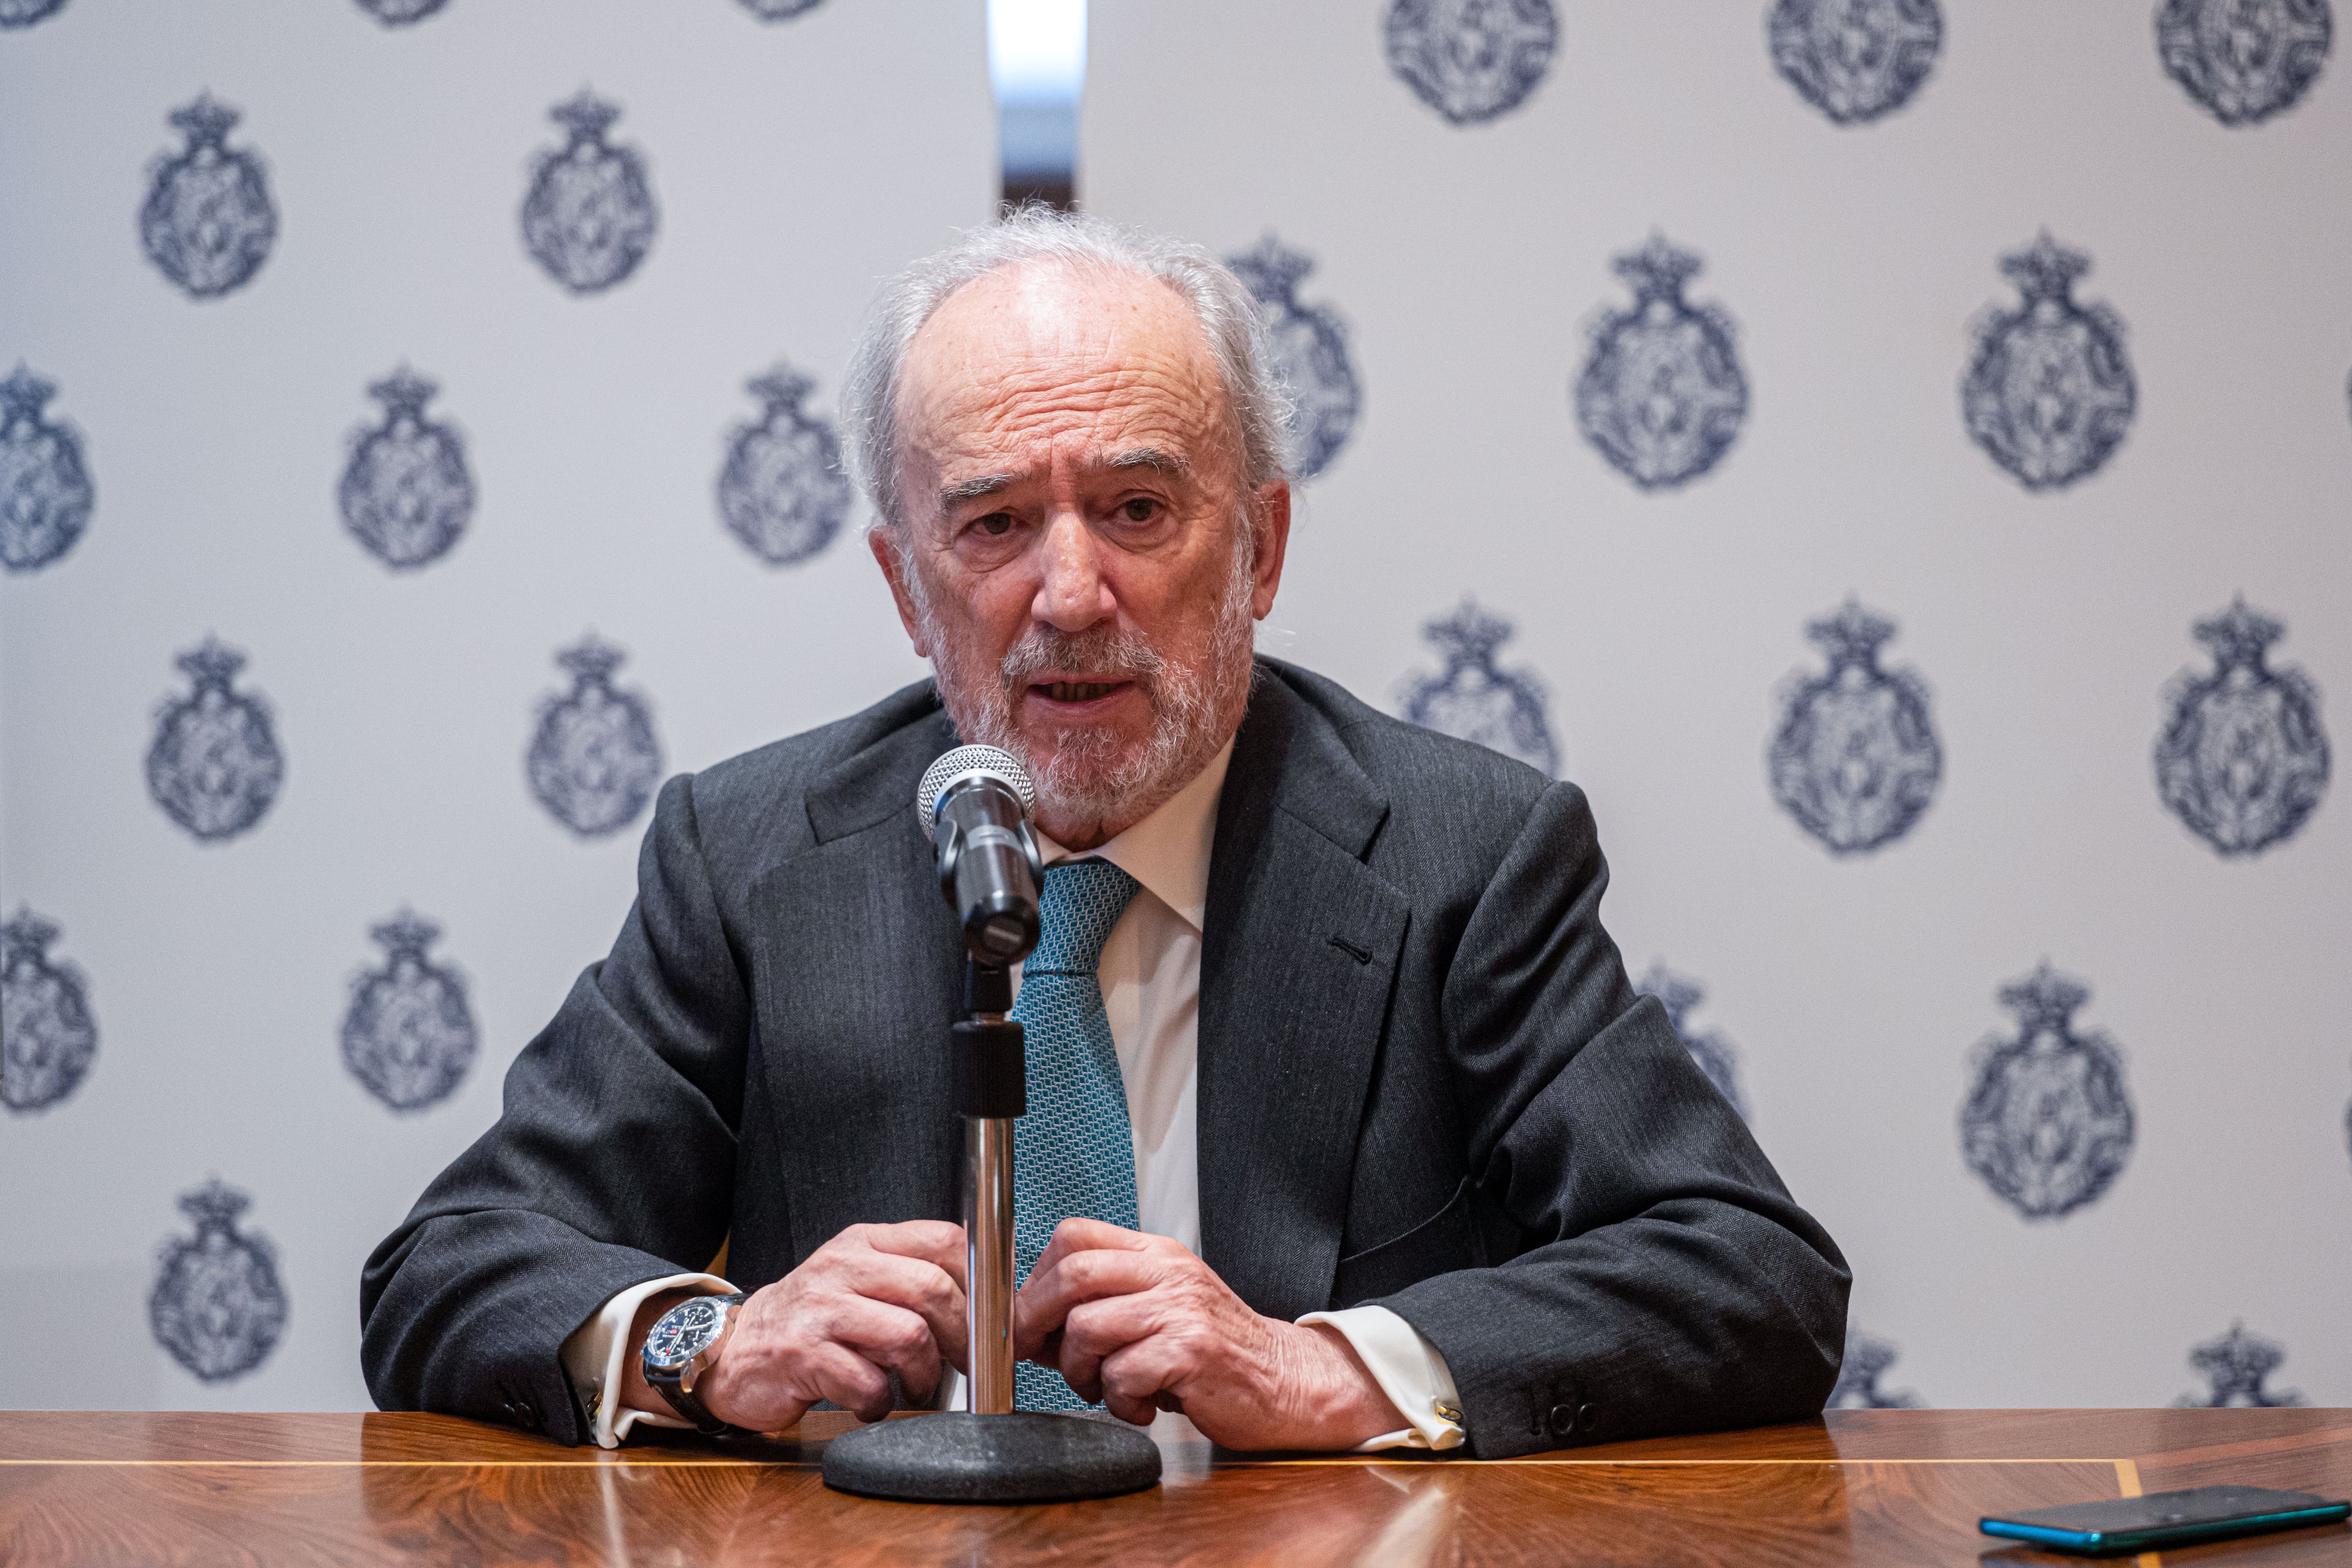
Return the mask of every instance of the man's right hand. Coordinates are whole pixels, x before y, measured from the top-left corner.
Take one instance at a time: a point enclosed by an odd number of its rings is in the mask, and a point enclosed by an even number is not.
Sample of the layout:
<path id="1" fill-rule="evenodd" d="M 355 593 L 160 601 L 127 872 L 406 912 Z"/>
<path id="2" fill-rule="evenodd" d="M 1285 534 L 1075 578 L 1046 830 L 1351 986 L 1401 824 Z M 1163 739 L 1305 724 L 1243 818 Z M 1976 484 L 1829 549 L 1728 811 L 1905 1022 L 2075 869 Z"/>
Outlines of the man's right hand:
<path id="1" fill-rule="evenodd" d="M 965 1237 L 961 1226 L 939 1220 L 848 1226 L 782 1279 L 755 1292 L 741 1305 L 718 1359 L 698 1380 L 694 1390 L 715 1416 L 742 1428 L 770 1433 L 791 1426 L 819 1400 L 828 1400 L 871 1422 L 894 1407 L 887 1374 L 895 1371 L 909 1401 L 924 1403 L 935 1395 L 946 1363 L 965 1367 Z"/>

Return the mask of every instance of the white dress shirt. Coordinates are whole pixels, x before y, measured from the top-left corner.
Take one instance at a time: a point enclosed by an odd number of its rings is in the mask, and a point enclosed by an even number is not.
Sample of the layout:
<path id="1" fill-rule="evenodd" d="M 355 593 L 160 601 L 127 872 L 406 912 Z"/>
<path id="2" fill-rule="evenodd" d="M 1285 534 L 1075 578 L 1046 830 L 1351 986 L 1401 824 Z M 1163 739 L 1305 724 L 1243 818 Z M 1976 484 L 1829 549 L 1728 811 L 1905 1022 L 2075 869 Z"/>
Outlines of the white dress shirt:
<path id="1" fill-rule="evenodd" d="M 1153 814 L 1091 852 L 1072 852 L 1040 837 L 1045 863 L 1096 857 L 1118 866 L 1140 885 L 1102 949 L 1097 973 L 1126 1092 L 1134 1142 L 1139 1230 L 1174 1239 L 1197 1254 L 1200 1238 L 1197 1120 L 1197 1035 L 1202 931 L 1217 807 L 1233 749 L 1230 742 L 1201 773 Z M 1327 1323 L 1344 1336 L 1408 1424 L 1361 1445 L 1362 1451 L 1401 1447 L 1453 1449 L 1464 1441 L 1455 1387 L 1440 1353 L 1402 1319 L 1382 1307 L 1368 1306 L 1302 1316 L 1300 1324 Z M 672 1411 L 616 1408 L 602 1393 L 621 1388 L 631 1328 L 642 1300 L 661 1290 L 697 1285 L 724 1293 L 735 1288 L 712 1274 L 685 1273 L 651 1280 L 619 1292 L 563 1342 L 562 1360 L 603 1447 L 614 1447 L 638 1420 L 667 1426 L 687 1426 Z M 962 1408 L 961 1381 L 953 1372 L 949 1408 Z"/>

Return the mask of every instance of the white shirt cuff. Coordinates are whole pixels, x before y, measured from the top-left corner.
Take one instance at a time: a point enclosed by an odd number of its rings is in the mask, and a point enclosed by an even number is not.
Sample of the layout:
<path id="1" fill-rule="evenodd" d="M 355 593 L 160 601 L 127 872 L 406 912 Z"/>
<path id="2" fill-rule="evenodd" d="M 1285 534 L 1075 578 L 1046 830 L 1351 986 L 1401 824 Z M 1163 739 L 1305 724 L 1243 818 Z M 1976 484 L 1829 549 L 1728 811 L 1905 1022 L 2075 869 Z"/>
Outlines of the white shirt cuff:
<path id="1" fill-rule="evenodd" d="M 1300 1325 L 1329 1324 L 1345 1338 L 1409 1426 L 1366 1440 L 1353 1451 L 1371 1452 L 1396 1447 L 1418 1447 L 1442 1451 L 1460 1447 L 1465 1440 L 1458 1394 L 1447 1365 L 1435 1348 L 1397 1313 L 1380 1306 L 1363 1306 L 1334 1311 L 1311 1312 L 1295 1321 Z"/>
<path id="2" fill-rule="evenodd" d="M 641 1348 L 628 1342 L 638 1308 L 649 1297 L 672 1289 L 704 1285 L 714 1294 L 731 1294 L 736 1289 L 726 1280 L 708 1273 L 683 1273 L 648 1280 L 617 1292 L 565 1339 L 560 1352 L 561 1363 L 592 1425 L 593 1441 L 602 1448 L 615 1448 L 636 1423 L 691 1430 L 691 1425 L 670 1409 L 641 1410 L 621 1405 L 619 1397 L 625 1387 L 625 1359 Z"/>

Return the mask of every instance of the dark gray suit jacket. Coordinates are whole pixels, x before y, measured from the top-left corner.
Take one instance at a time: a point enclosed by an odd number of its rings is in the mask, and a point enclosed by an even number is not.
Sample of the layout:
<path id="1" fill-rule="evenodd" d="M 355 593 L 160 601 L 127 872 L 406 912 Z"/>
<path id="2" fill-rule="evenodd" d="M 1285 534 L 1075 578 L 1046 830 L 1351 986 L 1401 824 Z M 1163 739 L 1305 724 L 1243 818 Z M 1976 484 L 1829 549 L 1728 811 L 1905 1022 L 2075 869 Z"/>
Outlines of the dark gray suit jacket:
<path id="1" fill-rule="evenodd" d="M 1494 1458 L 1576 1443 L 1801 1417 L 1820 1410 L 1838 1370 L 1849 1275 L 1833 1241 L 1790 1197 L 1738 1116 L 1693 1064 L 1655 1001 L 1635 995 L 1598 915 L 1607 873 L 1582 793 L 1508 759 L 1383 716 L 1318 676 L 1264 659 L 1222 794 L 1208 891 L 1197 1047 L 1202 1256 L 1253 1309 L 1279 1318 L 1373 1300 L 1398 1312 L 1442 1352 L 1460 1390 L 1472 1451 Z M 959 1007 L 960 938 L 909 804 L 922 772 L 956 737 L 928 681 L 847 720 L 667 783 L 642 850 L 639 897 L 609 958 L 591 968 L 507 1076 L 502 1119 L 437 1179 L 364 1269 L 363 1368 L 381 1407 L 446 1411 L 584 1441 L 588 1426 L 559 1364 L 559 1343 L 615 1290 L 705 1263 L 731 1237 L 728 1276 L 746 1289 L 776 1280 L 849 1224 L 959 1216 L 961 1128 L 950 1110 L 947 1031 Z"/>

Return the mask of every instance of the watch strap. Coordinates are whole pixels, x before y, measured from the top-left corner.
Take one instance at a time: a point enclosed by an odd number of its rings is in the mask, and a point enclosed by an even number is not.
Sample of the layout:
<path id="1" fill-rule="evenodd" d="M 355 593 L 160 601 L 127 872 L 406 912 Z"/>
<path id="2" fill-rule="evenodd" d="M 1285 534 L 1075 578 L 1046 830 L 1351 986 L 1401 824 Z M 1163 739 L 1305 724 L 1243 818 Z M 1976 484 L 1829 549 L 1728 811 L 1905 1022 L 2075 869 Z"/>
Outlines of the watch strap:
<path id="1" fill-rule="evenodd" d="M 648 1362 L 642 1366 L 646 1380 L 680 1416 L 691 1423 L 699 1434 L 713 1436 L 751 1436 L 749 1430 L 726 1422 L 715 1416 L 697 1394 L 683 1386 L 679 1372 L 656 1368 Z M 696 1298 L 720 1302 L 730 1307 L 740 1305 L 747 1298 L 746 1292 Z"/>

